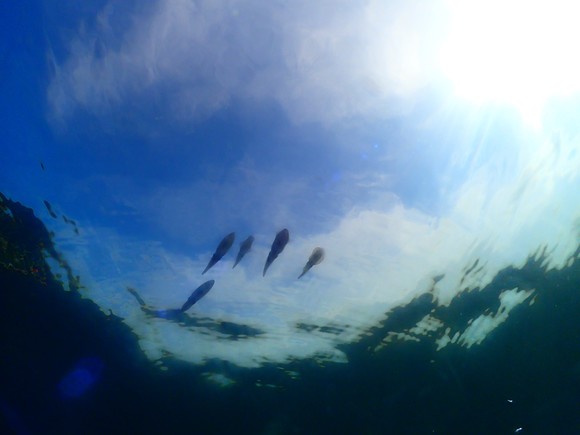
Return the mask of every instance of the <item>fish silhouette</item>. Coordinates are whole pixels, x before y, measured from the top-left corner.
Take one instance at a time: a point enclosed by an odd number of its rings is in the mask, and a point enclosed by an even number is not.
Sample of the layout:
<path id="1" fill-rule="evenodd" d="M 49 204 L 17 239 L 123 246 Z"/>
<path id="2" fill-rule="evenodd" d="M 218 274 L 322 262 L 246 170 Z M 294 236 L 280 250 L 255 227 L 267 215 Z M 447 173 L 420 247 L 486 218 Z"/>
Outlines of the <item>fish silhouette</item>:
<path id="1" fill-rule="evenodd" d="M 235 239 L 235 233 L 233 232 L 226 236 L 221 241 L 205 269 L 202 273 L 202 275 L 204 274 L 220 260 L 228 251 L 231 247 Z"/>
<path id="2" fill-rule="evenodd" d="M 236 266 L 251 248 L 252 244 L 253 244 L 254 238 L 253 236 L 249 236 L 245 241 L 241 243 L 239 251 L 236 259 L 234 264 L 232 268 L 235 268 Z"/>
<path id="3" fill-rule="evenodd" d="M 43 201 L 43 202 L 49 213 L 52 218 L 58 218 L 57 214 L 54 211 L 51 204 L 48 201 L 44 200 Z"/>
<path id="4" fill-rule="evenodd" d="M 320 247 L 316 247 L 313 251 L 306 264 L 303 269 L 303 271 L 298 278 L 299 279 L 310 270 L 313 266 L 318 264 L 322 262 L 324 258 L 325 254 L 324 250 Z"/>
<path id="5" fill-rule="evenodd" d="M 209 280 L 204 283 L 194 290 L 191 295 L 183 305 L 179 311 L 184 312 L 190 308 L 210 291 L 213 286 L 215 282 L 214 280 Z"/>
<path id="6" fill-rule="evenodd" d="M 289 233 L 287 229 L 284 229 L 277 233 L 277 234 L 272 245 L 263 270 L 263 276 L 265 276 L 267 270 L 273 262 L 284 249 L 289 240 Z"/>

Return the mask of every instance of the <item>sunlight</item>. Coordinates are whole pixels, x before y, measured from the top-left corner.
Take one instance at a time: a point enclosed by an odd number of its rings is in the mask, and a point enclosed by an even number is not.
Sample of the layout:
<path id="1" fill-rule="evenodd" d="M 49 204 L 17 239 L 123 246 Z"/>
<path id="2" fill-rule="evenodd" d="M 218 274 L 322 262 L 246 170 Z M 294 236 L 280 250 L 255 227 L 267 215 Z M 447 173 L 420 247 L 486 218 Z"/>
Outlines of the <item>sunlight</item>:
<path id="1" fill-rule="evenodd" d="M 540 126 L 543 105 L 549 97 L 557 95 L 568 95 L 580 90 L 580 62 L 576 53 L 577 42 L 580 38 L 580 29 L 575 21 L 580 11 L 580 4 L 564 0 L 527 2 L 520 0 L 502 1 L 498 0 L 478 1 L 448 0 L 451 21 L 448 36 L 441 53 L 441 66 L 444 72 L 452 81 L 457 95 L 479 103 L 491 101 L 510 104 L 517 107 L 525 121 L 534 126 Z"/>

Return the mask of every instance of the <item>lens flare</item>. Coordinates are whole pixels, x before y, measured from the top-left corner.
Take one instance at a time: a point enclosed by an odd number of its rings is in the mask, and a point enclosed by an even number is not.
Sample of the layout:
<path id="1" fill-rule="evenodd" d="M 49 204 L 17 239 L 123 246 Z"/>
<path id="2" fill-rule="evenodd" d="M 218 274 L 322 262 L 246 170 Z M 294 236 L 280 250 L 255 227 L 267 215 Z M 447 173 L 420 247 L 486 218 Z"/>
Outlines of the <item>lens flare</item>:
<path id="1" fill-rule="evenodd" d="M 78 398 L 85 394 L 100 378 L 103 367 L 103 362 L 97 358 L 82 358 L 73 369 L 63 377 L 58 386 L 61 397 L 68 399 L 73 399 Z"/>

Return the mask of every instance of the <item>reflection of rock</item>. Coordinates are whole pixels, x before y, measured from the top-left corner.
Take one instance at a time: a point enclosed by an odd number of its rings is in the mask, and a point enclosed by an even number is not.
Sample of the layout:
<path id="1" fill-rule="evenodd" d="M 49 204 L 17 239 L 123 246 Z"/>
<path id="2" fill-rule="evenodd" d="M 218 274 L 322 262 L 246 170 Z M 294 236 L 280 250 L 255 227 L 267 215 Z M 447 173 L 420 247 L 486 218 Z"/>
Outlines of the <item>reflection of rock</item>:
<path id="1" fill-rule="evenodd" d="M 325 254 L 323 249 L 319 247 L 316 247 L 313 251 L 307 262 L 308 263 L 304 266 L 303 271 L 299 277 L 297 278 L 299 279 L 313 267 L 313 266 L 318 264 L 322 262 L 324 258 Z"/>
<path id="2" fill-rule="evenodd" d="M 346 331 L 350 327 L 347 325 L 339 325 L 335 324 L 323 325 L 309 324 L 300 322 L 295 325 L 296 330 L 304 331 L 309 333 L 314 332 L 319 332 L 327 334 L 339 335 Z"/>
<path id="3" fill-rule="evenodd" d="M 484 267 L 484 265 L 483 265 L 476 269 L 478 265 L 480 260 L 477 258 L 471 267 L 467 268 L 464 269 L 464 273 L 461 279 L 460 284 L 462 286 L 465 280 L 465 279 L 471 276 L 472 277 L 476 275 L 482 271 Z"/>
<path id="4" fill-rule="evenodd" d="M 202 275 L 204 274 L 212 267 L 228 252 L 232 245 L 235 239 L 235 232 L 232 232 L 225 237 L 221 241 L 205 269 L 202 273 Z"/>
<path id="5" fill-rule="evenodd" d="M 253 236 L 249 236 L 240 246 L 240 249 L 234 264 L 232 268 L 236 268 L 235 267 L 241 260 L 251 248 L 252 244 L 253 244 L 254 238 Z"/>
<path id="6" fill-rule="evenodd" d="M 263 275 L 264 277 L 266 272 L 272 263 L 284 249 L 289 240 L 289 233 L 287 229 L 284 229 L 278 232 L 272 245 L 263 270 Z"/>
<path id="7" fill-rule="evenodd" d="M 52 257 L 66 274 L 69 290 L 76 290 L 80 289 L 80 280 L 78 276 L 74 276 L 71 268 L 55 249 L 52 240 L 53 234 L 48 232 L 46 228 L 34 214 L 33 210 L 24 206 L 18 202 L 11 201 L 0 192 L 0 266 L 32 277 L 44 284 L 48 283 L 47 279 L 51 274 L 45 262 L 45 257 Z M 60 280 L 59 273 L 53 277 Z"/>

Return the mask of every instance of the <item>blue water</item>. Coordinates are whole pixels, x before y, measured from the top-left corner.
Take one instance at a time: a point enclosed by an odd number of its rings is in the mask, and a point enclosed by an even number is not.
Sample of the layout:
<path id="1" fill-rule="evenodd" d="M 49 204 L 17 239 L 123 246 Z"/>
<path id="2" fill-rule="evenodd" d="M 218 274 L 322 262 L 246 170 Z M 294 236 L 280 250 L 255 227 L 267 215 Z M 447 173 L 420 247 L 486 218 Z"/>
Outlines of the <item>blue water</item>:
<path id="1" fill-rule="evenodd" d="M 580 87 L 529 86 L 527 102 L 541 105 L 534 124 L 528 110 L 509 98 L 475 101 L 457 92 L 457 84 L 439 69 L 441 35 L 452 27 L 446 1 L 419 8 L 412 2 L 356 2 L 346 5 L 172 1 L 136 2 L 20 0 L 0 3 L 0 433 L 35 434 L 342 434 L 580 434 L 580 153 Z M 235 231 L 235 240 L 210 269 L 202 273 L 225 236 Z M 544 73 L 549 78 L 570 55 L 556 48 Z M 547 43 L 503 61 L 544 57 Z M 316 247 L 324 249 L 324 259 L 298 278 Z M 234 269 L 240 243 L 251 234 L 255 242 Z M 511 69 L 501 63 L 499 78 L 514 79 Z M 530 30 L 515 19 L 513 35 Z M 273 242 L 279 233 L 289 235 L 289 243 Z M 508 8 L 494 17 L 508 22 Z M 480 58 L 494 59 L 489 48 Z M 481 76 L 481 90 L 491 85 Z M 563 39 L 553 46 L 570 47 Z"/>

